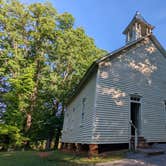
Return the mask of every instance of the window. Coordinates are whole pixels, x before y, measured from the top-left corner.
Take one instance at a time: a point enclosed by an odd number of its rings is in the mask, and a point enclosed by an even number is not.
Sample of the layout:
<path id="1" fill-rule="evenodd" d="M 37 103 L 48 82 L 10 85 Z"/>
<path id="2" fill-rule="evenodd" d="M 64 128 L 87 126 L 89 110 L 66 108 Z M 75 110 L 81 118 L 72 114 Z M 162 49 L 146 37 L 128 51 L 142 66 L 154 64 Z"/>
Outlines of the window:
<path id="1" fill-rule="evenodd" d="M 73 107 L 72 112 L 74 113 L 71 113 L 71 126 L 70 130 L 72 130 L 74 127 L 74 119 L 75 107 Z"/>
<path id="2" fill-rule="evenodd" d="M 82 122 L 84 119 L 85 111 L 84 113 L 85 109 L 85 106 L 86 98 L 83 98 L 82 101 L 82 107 L 81 118 Z"/>
<path id="3" fill-rule="evenodd" d="M 68 129 L 69 120 L 69 116 L 68 112 L 65 112 L 66 117 L 65 120 L 64 125 L 65 123 L 64 131 L 65 133 Z"/>
<path id="4" fill-rule="evenodd" d="M 131 96 L 130 100 L 133 101 L 140 102 L 140 97 L 136 96 Z"/>
<path id="5" fill-rule="evenodd" d="M 165 130 L 166 128 L 166 99 L 164 102 L 164 108 L 165 120 Z"/>
<path id="6" fill-rule="evenodd" d="M 166 101 L 164 101 L 164 110 L 166 113 Z"/>

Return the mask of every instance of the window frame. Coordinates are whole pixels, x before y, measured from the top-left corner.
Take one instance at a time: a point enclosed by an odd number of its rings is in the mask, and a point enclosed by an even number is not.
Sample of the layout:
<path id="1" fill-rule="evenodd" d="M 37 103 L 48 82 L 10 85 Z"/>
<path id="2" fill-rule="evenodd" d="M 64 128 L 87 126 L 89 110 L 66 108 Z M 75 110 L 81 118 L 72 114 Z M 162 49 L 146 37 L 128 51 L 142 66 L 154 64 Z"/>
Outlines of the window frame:
<path id="1" fill-rule="evenodd" d="M 86 97 L 82 98 L 82 103 L 81 116 L 81 123 L 84 121 L 85 117 L 85 110 L 86 98 L 84 98 Z"/>
<path id="2" fill-rule="evenodd" d="M 164 110 L 166 113 L 166 100 L 164 100 Z"/>

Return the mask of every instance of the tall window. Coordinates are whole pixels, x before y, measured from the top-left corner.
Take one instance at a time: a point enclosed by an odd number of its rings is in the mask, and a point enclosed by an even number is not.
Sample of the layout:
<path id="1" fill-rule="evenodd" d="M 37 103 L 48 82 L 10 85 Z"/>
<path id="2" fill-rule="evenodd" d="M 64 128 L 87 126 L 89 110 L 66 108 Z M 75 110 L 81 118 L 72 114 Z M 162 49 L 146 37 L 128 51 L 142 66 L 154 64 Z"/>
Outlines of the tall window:
<path id="1" fill-rule="evenodd" d="M 82 101 L 82 107 L 81 118 L 82 122 L 84 120 L 85 110 L 85 106 L 86 98 L 83 98 Z"/>
<path id="2" fill-rule="evenodd" d="M 71 114 L 71 131 L 74 127 L 74 118 L 75 114 L 74 116 L 75 108 L 74 106 L 72 110 L 74 112 L 72 113 Z"/>
<path id="3" fill-rule="evenodd" d="M 66 114 L 65 123 L 65 131 L 69 130 L 68 129 L 69 121 L 69 116 L 68 112 L 64 113 Z"/>
<path id="4" fill-rule="evenodd" d="M 166 99 L 164 102 L 164 107 L 165 119 L 166 121 Z"/>
<path id="5" fill-rule="evenodd" d="M 165 119 L 165 129 L 166 127 L 166 99 L 164 102 L 164 107 Z"/>

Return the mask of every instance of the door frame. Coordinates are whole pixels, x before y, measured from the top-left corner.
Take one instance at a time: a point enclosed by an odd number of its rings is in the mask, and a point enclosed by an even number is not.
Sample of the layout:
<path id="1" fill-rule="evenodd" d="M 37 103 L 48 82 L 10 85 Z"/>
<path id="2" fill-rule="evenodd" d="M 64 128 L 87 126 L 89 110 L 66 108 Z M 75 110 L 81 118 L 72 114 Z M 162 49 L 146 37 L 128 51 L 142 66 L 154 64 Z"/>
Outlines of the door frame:
<path id="1" fill-rule="evenodd" d="M 141 96 L 137 94 L 132 94 L 130 95 L 129 96 L 129 121 L 131 120 L 131 103 L 136 103 L 140 104 L 139 111 L 139 135 L 137 136 L 141 136 L 142 134 L 142 96 Z M 131 126 L 129 122 L 129 149 L 130 148 L 130 144 L 131 134 Z M 137 98 L 140 100 L 138 101 L 134 100 L 131 98 Z"/>

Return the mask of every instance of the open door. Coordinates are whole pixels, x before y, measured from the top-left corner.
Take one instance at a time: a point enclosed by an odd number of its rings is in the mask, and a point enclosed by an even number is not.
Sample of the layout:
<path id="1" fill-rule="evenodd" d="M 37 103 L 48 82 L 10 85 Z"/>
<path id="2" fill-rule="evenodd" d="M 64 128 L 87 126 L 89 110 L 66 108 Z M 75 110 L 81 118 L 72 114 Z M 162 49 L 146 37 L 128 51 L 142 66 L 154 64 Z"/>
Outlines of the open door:
<path id="1" fill-rule="evenodd" d="M 140 102 L 140 98 L 136 97 L 131 97 L 130 108 L 130 119 L 131 121 L 137 129 L 138 133 L 136 134 L 140 135 L 140 127 L 141 123 L 140 114 L 141 103 Z M 131 135 L 134 136 L 135 134 L 135 130 L 133 126 L 131 126 Z"/>

